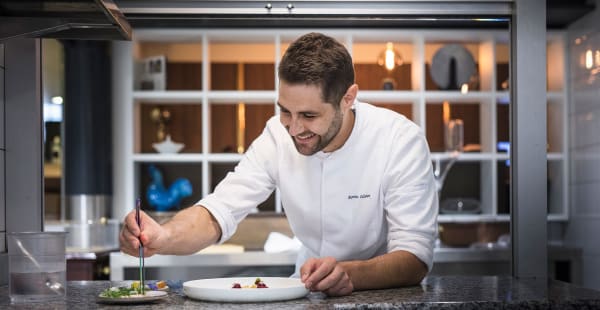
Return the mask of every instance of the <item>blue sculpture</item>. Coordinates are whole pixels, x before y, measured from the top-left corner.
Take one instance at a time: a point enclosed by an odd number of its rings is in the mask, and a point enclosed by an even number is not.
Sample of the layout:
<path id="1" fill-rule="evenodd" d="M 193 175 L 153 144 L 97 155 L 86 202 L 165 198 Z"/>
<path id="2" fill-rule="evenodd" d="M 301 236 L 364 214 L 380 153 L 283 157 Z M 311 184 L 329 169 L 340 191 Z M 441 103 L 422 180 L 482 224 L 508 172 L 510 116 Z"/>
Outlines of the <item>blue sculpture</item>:
<path id="1" fill-rule="evenodd" d="M 181 199 L 192 195 L 192 186 L 189 180 L 184 178 L 178 178 L 170 185 L 168 189 L 164 186 L 162 174 L 158 168 L 153 165 L 149 165 L 149 172 L 152 180 L 146 191 L 148 203 L 158 211 L 167 211 L 175 207 L 179 206 Z"/>

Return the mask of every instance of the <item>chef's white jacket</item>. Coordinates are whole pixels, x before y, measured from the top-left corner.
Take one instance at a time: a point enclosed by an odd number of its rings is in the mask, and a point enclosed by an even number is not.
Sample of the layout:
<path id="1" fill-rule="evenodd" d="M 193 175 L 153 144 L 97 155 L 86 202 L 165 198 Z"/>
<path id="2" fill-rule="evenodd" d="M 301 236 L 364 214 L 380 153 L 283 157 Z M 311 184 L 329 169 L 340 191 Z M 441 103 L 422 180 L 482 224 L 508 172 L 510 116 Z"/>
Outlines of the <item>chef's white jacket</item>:
<path id="1" fill-rule="evenodd" d="M 356 118 L 351 134 L 342 147 L 330 153 L 319 152 L 309 157 L 298 153 L 289 134 L 276 115 L 269 120 L 263 132 L 251 145 L 233 172 L 229 172 L 213 193 L 196 203 L 207 208 L 221 227 L 222 235 L 220 242 L 224 242 L 233 235 L 239 222 L 260 203 L 267 199 L 275 188 L 279 187 L 282 204 L 293 232 L 303 245 L 296 263 L 296 273 L 307 258 L 333 256 L 339 261 L 368 259 L 385 253 L 400 250 L 411 252 L 431 269 L 433 258 L 433 248 L 437 230 L 438 200 L 434 182 L 430 155 L 426 139 L 421 129 L 403 116 L 390 110 L 357 101 L 354 105 Z"/>

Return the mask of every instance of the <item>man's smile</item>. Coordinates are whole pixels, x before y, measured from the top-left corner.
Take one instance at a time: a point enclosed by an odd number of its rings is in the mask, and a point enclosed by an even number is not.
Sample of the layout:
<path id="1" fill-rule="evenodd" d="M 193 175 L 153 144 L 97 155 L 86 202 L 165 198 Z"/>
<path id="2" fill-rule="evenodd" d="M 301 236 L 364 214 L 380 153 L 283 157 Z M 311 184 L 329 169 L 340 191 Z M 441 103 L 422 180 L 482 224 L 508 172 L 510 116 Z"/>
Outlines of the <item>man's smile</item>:
<path id="1" fill-rule="evenodd" d="M 306 133 L 308 134 L 296 135 L 296 139 L 303 141 L 307 140 L 317 135 L 313 133 Z"/>

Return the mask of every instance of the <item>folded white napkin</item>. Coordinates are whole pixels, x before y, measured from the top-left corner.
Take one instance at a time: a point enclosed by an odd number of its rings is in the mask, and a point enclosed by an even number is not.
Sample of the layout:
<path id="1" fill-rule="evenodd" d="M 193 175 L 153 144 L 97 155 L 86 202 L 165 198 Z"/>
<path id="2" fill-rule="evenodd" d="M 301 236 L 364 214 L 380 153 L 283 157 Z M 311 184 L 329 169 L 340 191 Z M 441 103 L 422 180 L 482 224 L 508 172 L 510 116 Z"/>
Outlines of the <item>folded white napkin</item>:
<path id="1" fill-rule="evenodd" d="M 264 251 L 268 253 L 276 253 L 289 251 L 298 252 L 302 244 L 294 235 L 293 239 L 285 235 L 278 232 L 270 232 L 264 245 Z"/>

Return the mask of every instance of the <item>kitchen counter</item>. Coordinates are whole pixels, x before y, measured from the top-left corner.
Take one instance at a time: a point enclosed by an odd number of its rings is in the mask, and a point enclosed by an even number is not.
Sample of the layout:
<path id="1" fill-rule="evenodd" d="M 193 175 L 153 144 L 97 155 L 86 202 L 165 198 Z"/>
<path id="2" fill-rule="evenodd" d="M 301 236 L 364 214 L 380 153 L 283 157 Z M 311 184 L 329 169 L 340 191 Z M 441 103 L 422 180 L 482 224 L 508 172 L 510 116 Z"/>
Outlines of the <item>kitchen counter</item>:
<path id="1" fill-rule="evenodd" d="M 195 254 L 179 256 L 175 255 L 157 255 L 146 258 L 144 262 L 146 268 L 194 268 L 208 268 L 223 267 L 229 269 L 239 267 L 258 267 L 281 266 L 294 266 L 297 254 L 296 252 L 269 253 L 262 251 L 247 251 L 239 253 L 215 253 L 205 254 L 201 252 Z M 126 280 L 124 268 L 137 268 L 139 265 L 139 259 L 121 252 L 114 252 L 110 254 L 110 279 L 114 281 Z M 220 275 L 212 275 L 211 277 L 220 277 Z"/>
<path id="2" fill-rule="evenodd" d="M 508 276 L 447 276 L 445 277 L 427 277 L 420 286 L 392 289 L 355 292 L 351 296 L 340 297 L 327 297 L 320 293 L 311 293 L 305 298 L 282 302 L 237 304 L 204 302 L 187 298 L 182 291 L 181 281 L 171 282 L 171 291 L 168 298 L 152 304 L 144 304 L 136 307 L 147 309 L 197 308 L 208 309 L 249 309 L 253 308 L 270 309 L 339 309 L 362 308 L 413 309 L 476 309 L 480 308 L 495 309 L 581 309 L 600 308 L 600 291 L 586 289 L 554 280 L 543 282 L 532 280 L 518 280 Z M 0 287 L 0 309 L 103 309 L 132 308 L 131 304 L 122 306 L 98 304 L 95 299 L 99 292 L 111 285 L 122 285 L 127 283 L 104 281 L 69 281 L 67 291 L 67 300 L 62 302 L 10 305 L 7 286 Z"/>
<path id="3" fill-rule="evenodd" d="M 151 270 L 162 270 L 153 276 L 162 279 L 191 279 L 217 277 L 222 277 L 247 271 L 253 274 L 261 273 L 266 268 L 278 268 L 278 274 L 266 274 L 270 276 L 288 276 L 293 273 L 297 252 L 267 253 L 263 251 L 242 251 L 238 252 L 212 252 L 208 254 L 201 252 L 188 256 L 156 255 L 145 259 L 145 266 Z M 434 268 L 431 275 L 510 275 L 510 249 L 505 247 L 483 248 L 437 247 L 434 250 Z M 550 261 L 568 261 L 570 265 L 571 283 L 580 284 L 581 274 L 581 250 L 549 243 L 548 254 Z M 110 280 L 119 281 L 132 278 L 126 276 L 125 271 L 127 269 L 135 274 L 139 263 L 139 259 L 119 252 L 111 252 L 110 257 Z"/>
<path id="4" fill-rule="evenodd" d="M 297 254 L 296 252 L 267 253 L 263 251 L 246 251 L 238 253 L 211 253 L 207 254 L 200 252 L 195 254 L 182 256 L 170 255 L 156 255 L 145 259 L 145 267 L 150 268 L 195 267 L 208 267 L 212 268 L 225 266 L 230 267 L 254 267 L 277 266 L 294 266 Z M 459 262 L 463 263 L 472 262 L 481 262 L 496 261 L 509 262 L 510 258 L 510 251 L 506 248 L 483 249 L 465 248 L 457 248 L 443 247 L 434 249 L 434 263 L 438 263 Z M 124 268 L 136 268 L 140 265 L 138 258 L 119 252 L 112 252 L 110 255 L 111 280 L 116 281 L 125 280 L 124 272 Z"/>

